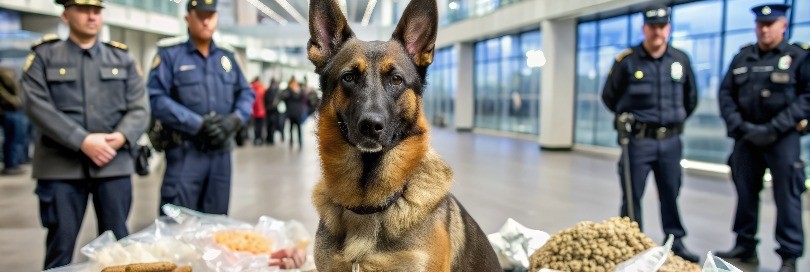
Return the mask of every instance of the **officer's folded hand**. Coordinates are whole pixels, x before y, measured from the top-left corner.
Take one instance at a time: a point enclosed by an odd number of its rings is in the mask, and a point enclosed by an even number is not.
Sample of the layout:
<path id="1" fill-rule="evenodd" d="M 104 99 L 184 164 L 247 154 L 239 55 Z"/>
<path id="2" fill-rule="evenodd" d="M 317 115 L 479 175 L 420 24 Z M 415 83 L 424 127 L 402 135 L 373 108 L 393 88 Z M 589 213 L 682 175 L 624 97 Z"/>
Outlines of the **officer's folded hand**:
<path id="1" fill-rule="evenodd" d="M 106 139 L 107 134 L 101 133 L 92 133 L 87 135 L 83 141 L 81 148 L 80 148 L 83 153 L 93 161 L 93 163 L 100 167 L 102 167 L 111 161 L 115 157 L 117 153 L 114 148 L 110 146 Z"/>
<path id="2" fill-rule="evenodd" d="M 240 118 L 235 114 L 231 114 L 226 117 L 221 119 L 220 123 L 222 127 L 229 135 L 233 135 L 234 134 L 241 128 L 242 124 L 242 122 Z"/>
<path id="3" fill-rule="evenodd" d="M 226 141 L 228 136 L 226 132 L 221 125 L 223 117 L 219 115 L 206 115 L 203 120 L 203 125 L 198 134 L 206 145 L 211 148 L 216 148 L 221 146 Z"/>
<path id="4" fill-rule="evenodd" d="M 773 143 L 777 140 L 777 132 L 775 128 L 768 124 L 763 124 L 759 125 L 745 122 L 741 128 L 744 134 L 742 139 L 751 143 L 757 146 L 761 147 L 769 145 Z"/>

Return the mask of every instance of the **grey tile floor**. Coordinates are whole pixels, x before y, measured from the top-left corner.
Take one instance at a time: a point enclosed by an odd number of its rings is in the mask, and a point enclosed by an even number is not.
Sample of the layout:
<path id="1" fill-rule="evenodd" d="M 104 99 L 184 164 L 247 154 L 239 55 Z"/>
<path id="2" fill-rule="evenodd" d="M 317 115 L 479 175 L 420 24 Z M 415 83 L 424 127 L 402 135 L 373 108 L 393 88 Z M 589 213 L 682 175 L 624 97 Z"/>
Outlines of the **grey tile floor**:
<path id="1" fill-rule="evenodd" d="M 528 227 L 553 233 L 584 220 L 601 221 L 617 214 L 620 201 L 620 192 L 614 159 L 593 156 L 576 152 L 542 152 L 535 142 L 494 136 L 437 129 L 432 132 L 432 145 L 454 169 L 456 181 L 452 191 L 487 233 L 495 232 L 510 217 Z M 314 232 L 318 218 L 311 204 L 310 192 L 320 173 L 311 121 L 305 127 L 304 149 L 289 148 L 286 142 L 274 146 L 244 147 L 235 151 L 233 183 L 230 213 L 232 217 L 254 223 L 261 215 L 300 220 Z M 39 271 L 44 254 L 44 230 L 39 225 L 37 198 L 33 193 L 35 182 L 27 177 L 0 177 L 0 271 Z M 699 254 L 712 250 L 731 248 L 732 243 L 731 223 L 736 199 L 729 179 L 689 174 L 685 176 L 680 201 L 684 222 L 689 234 L 685 241 L 690 249 Z M 134 178 L 134 201 L 129 221 L 130 231 L 137 231 L 151 224 L 157 213 L 158 200 L 162 169 L 158 168 L 151 176 Z M 775 207 L 767 189 L 763 194 L 760 234 L 762 241 L 759 250 L 762 262 L 760 271 L 775 271 L 780 262 L 773 250 L 776 246 L 773 236 Z M 643 202 L 646 233 L 656 241 L 663 241 L 654 182 L 650 181 Z M 96 237 L 94 214 L 90 211 L 85 219 L 77 248 Z M 810 271 L 810 261 L 804 257 L 800 262 L 801 271 Z M 809 225 L 807 208 L 804 213 L 806 230 Z M 83 257 L 78 254 L 74 261 L 83 261 Z M 752 272 L 756 268 L 744 268 Z"/>

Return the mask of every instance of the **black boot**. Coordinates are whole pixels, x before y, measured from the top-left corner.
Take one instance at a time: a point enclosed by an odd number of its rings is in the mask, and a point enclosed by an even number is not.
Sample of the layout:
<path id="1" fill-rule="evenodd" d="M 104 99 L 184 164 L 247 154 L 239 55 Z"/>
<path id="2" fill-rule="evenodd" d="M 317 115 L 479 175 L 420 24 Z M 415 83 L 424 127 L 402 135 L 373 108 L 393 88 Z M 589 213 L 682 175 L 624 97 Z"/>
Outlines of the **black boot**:
<path id="1" fill-rule="evenodd" d="M 672 245 L 671 249 L 673 253 L 674 254 L 686 260 L 694 263 L 698 263 L 700 259 L 698 255 L 692 253 L 687 249 L 686 248 L 681 239 L 675 239 Z"/>
<path id="2" fill-rule="evenodd" d="M 796 268 L 796 258 L 794 257 L 783 257 L 782 260 L 782 265 L 778 272 L 793 272 L 797 271 Z"/>
<path id="3" fill-rule="evenodd" d="M 716 256 L 727 260 L 734 259 L 738 260 L 743 263 L 750 264 L 759 264 L 758 256 L 755 247 L 745 247 L 738 245 L 731 250 L 722 252 L 718 251 L 715 255 Z"/>

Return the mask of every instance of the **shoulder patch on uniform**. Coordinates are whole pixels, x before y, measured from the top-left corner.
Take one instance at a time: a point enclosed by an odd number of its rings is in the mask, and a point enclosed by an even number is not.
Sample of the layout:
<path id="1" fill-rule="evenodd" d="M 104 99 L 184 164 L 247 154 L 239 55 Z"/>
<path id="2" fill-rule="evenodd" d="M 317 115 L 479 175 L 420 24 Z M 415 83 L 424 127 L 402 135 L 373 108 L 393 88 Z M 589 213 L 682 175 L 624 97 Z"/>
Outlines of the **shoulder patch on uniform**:
<path id="1" fill-rule="evenodd" d="M 616 62 L 621 62 L 622 59 L 633 53 L 633 50 L 631 49 L 626 49 L 626 50 L 620 53 L 616 58 Z"/>
<path id="2" fill-rule="evenodd" d="M 38 46 L 43 44 L 55 42 L 60 40 L 57 34 L 48 34 L 44 36 L 43 37 L 43 38 L 38 41 L 33 43 L 31 46 L 31 48 L 32 50 Z"/>
<path id="3" fill-rule="evenodd" d="M 128 50 L 128 46 L 125 44 L 115 41 L 111 41 L 104 43 L 106 44 L 113 47 L 126 51 Z"/>
<path id="4" fill-rule="evenodd" d="M 175 37 L 165 38 L 158 41 L 157 44 L 158 47 L 169 47 L 177 45 L 184 43 L 188 40 L 188 36 L 177 36 Z"/>
<path id="5" fill-rule="evenodd" d="M 803 49 L 806 50 L 810 50 L 810 45 L 805 43 L 799 42 L 794 42 L 793 45 Z"/>

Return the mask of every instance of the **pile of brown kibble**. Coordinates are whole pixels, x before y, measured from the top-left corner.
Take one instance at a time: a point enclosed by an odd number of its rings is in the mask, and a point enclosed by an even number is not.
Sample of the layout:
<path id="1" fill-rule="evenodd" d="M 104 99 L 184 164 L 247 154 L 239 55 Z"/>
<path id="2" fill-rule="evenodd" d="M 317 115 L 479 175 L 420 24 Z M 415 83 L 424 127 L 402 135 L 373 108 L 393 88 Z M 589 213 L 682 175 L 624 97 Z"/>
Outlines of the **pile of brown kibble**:
<path id="1" fill-rule="evenodd" d="M 566 229 L 551 236 L 547 243 L 531 255 L 531 271 L 537 271 L 542 268 L 566 271 L 601 272 L 610 272 L 619 264 L 657 245 L 650 238 L 641 232 L 636 222 L 632 222 L 627 218 L 620 218 L 616 217 L 600 223 L 590 222 L 581 222 L 571 228 Z M 680 272 L 701 271 L 700 267 L 670 253 L 666 263 L 659 271 L 665 272 L 676 271 Z"/>

